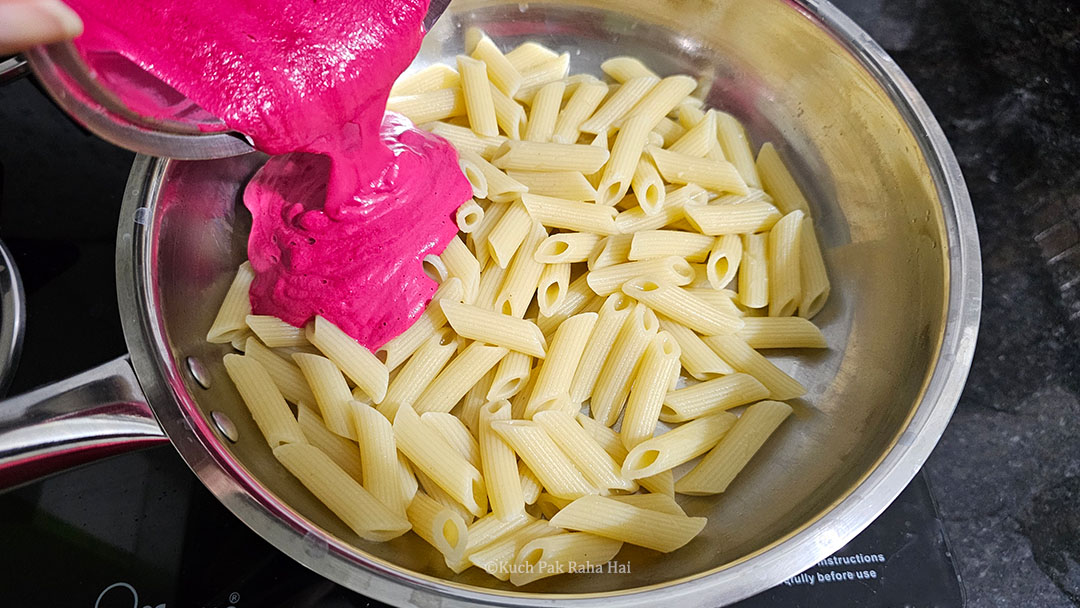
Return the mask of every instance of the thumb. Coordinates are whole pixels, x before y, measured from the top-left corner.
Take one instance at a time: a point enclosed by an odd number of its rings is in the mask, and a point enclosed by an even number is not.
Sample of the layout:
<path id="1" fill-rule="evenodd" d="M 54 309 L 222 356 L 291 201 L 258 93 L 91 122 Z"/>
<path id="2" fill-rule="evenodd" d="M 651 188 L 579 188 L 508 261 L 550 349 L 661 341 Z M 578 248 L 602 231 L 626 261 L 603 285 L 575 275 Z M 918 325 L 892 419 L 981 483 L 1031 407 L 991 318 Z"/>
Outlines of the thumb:
<path id="1" fill-rule="evenodd" d="M 83 29 L 82 21 L 73 10 L 57 0 L 0 0 L 0 56 L 25 50 L 33 46 L 70 39 L 80 34 Z"/>

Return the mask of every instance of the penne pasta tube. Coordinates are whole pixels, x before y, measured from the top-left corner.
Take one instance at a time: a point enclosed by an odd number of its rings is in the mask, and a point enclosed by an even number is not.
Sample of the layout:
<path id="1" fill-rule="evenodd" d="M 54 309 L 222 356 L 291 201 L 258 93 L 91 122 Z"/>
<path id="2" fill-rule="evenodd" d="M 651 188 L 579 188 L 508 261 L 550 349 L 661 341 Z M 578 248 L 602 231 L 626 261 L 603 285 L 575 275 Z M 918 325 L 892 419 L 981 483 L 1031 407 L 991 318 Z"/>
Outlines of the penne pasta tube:
<path id="1" fill-rule="evenodd" d="M 658 84 L 659 79 L 652 76 L 643 76 L 630 79 L 622 84 L 596 111 L 592 116 L 581 125 L 580 130 L 586 133 L 599 134 L 605 132 L 627 113 Z"/>
<path id="2" fill-rule="evenodd" d="M 628 255 L 629 260 L 634 261 L 672 256 L 682 257 L 689 262 L 701 262 L 705 261 L 714 244 L 715 239 L 706 235 L 697 234 L 672 230 L 650 230 L 634 233 Z"/>
<path id="3" fill-rule="evenodd" d="M 244 351 L 246 356 L 260 363 L 268 373 L 275 385 L 287 401 L 297 404 L 300 403 L 315 404 L 315 398 L 306 380 L 298 367 L 291 360 L 287 360 L 279 356 L 263 345 L 254 336 L 246 339 Z"/>
<path id="4" fill-rule="evenodd" d="M 235 337 L 244 333 L 247 329 L 246 318 L 252 313 L 249 293 L 251 284 L 254 278 L 254 274 L 249 262 L 245 261 L 238 269 L 232 281 L 220 308 L 207 334 L 206 340 L 211 343 L 228 343 Z"/>
<path id="5" fill-rule="evenodd" d="M 509 402 L 505 400 L 491 401 L 479 410 L 479 444 L 481 465 L 491 509 L 497 518 L 504 520 L 520 517 L 524 512 L 525 501 L 516 456 L 513 450 L 491 427 L 493 421 L 510 420 L 511 415 Z"/>
<path id="6" fill-rule="evenodd" d="M 656 493 L 649 493 L 647 494 L 637 494 L 615 495 L 608 496 L 609 499 L 622 503 L 632 505 L 636 507 L 673 515 L 685 516 L 686 514 L 671 495 Z"/>
<path id="7" fill-rule="evenodd" d="M 475 437 L 479 437 L 479 410 L 489 401 L 486 396 L 489 391 L 498 368 L 489 371 L 475 384 L 469 389 L 462 401 L 460 410 L 458 414 Z"/>
<path id="8" fill-rule="evenodd" d="M 422 265 L 424 273 L 431 279 L 437 283 L 441 284 L 445 282 L 450 278 L 449 273 L 444 262 L 437 255 L 429 254 L 423 258 Z"/>
<path id="9" fill-rule="evenodd" d="M 686 129 L 677 122 L 669 118 L 665 117 L 660 120 L 654 130 L 659 133 L 663 139 L 662 146 L 665 147 L 672 145 L 680 137 L 685 134 Z"/>
<path id="10" fill-rule="evenodd" d="M 453 359 L 423 391 L 416 399 L 413 406 L 417 412 L 449 412 L 468 391 L 474 385 L 507 354 L 507 348 L 486 345 L 478 341 L 470 344 Z"/>
<path id="11" fill-rule="evenodd" d="M 678 344 L 669 333 L 661 331 L 652 337 L 643 355 L 631 387 L 620 431 L 620 438 L 625 447 L 630 449 L 653 436 L 665 396 L 678 377 L 680 352 Z"/>
<path id="12" fill-rule="evenodd" d="M 537 379 L 537 374 L 531 374 L 529 379 L 522 390 L 520 391 L 509 400 L 511 407 L 511 419 L 524 419 L 524 413 L 528 402 L 528 398 Z"/>
<path id="13" fill-rule="evenodd" d="M 575 372 L 579 367 L 580 360 L 589 341 L 598 317 L 598 313 L 583 313 L 570 317 L 558 326 L 551 341 L 548 356 L 541 365 L 523 417 L 530 420 L 543 402 L 564 395 L 569 396 L 570 387 Z"/>
<path id="14" fill-rule="evenodd" d="M 446 324 L 446 319 L 438 302 L 444 299 L 452 301 L 461 301 L 463 297 L 463 286 L 460 279 L 452 278 L 439 286 L 425 310 L 409 328 L 376 350 L 376 357 L 384 362 L 388 370 L 395 369 L 408 358 L 427 340 Z"/>
<path id="15" fill-rule="evenodd" d="M 477 230 L 484 218 L 485 210 L 480 206 L 473 199 L 469 199 L 459 207 L 455 213 L 455 222 L 460 232 L 469 234 Z M 486 193 L 486 178 L 484 184 Z"/>
<path id="16" fill-rule="evenodd" d="M 749 308 L 765 308 L 768 304 L 769 282 L 767 258 L 768 244 L 768 234 L 746 234 L 742 235 L 743 253 L 738 279 L 738 296 L 741 304 Z"/>
<path id="17" fill-rule="evenodd" d="M 549 576 L 571 572 L 577 569 L 596 568 L 612 559 L 622 548 L 621 542 L 586 533 L 569 532 L 541 537 L 527 543 L 518 551 L 509 579 L 512 584 L 521 586 Z"/>
<path id="18" fill-rule="evenodd" d="M 405 513 L 413 530 L 412 531 L 441 553 L 447 565 L 462 559 L 467 541 L 468 535 L 466 522 L 453 510 L 447 507 L 422 492 L 417 492 Z"/>
<path id="19" fill-rule="evenodd" d="M 525 42 L 514 49 L 508 52 L 505 56 L 512 66 L 520 72 L 534 67 L 540 64 L 557 58 L 558 54 L 544 46 L 534 42 Z"/>
<path id="20" fill-rule="evenodd" d="M 551 438 L 583 474 L 589 483 L 602 490 L 615 490 L 632 491 L 636 490 L 636 484 L 622 477 L 620 466 L 575 420 L 572 414 L 556 410 L 536 412 L 533 420 L 543 428 Z"/>
<path id="21" fill-rule="evenodd" d="M 569 284 L 562 302 L 551 311 L 549 315 L 540 314 L 536 321 L 537 325 L 545 335 L 549 335 L 556 330 L 561 323 L 571 316 L 583 311 L 595 295 L 587 284 L 587 275 L 584 274 Z"/>
<path id="22" fill-rule="evenodd" d="M 797 381 L 785 373 L 752 348 L 743 340 L 733 335 L 705 336 L 704 341 L 722 358 L 730 364 L 738 371 L 751 375 L 769 390 L 771 398 L 785 400 L 800 397 L 806 393 L 806 389 Z"/>
<path id="23" fill-rule="evenodd" d="M 470 563 L 482 569 L 500 580 L 506 581 L 510 578 L 513 568 L 514 559 L 518 551 L 526 544 L 534 540 L 560 533 L 561 530 L 550 525 L 546 520 L 538 519 L 530 522 L 525 526 L 503 537 L 497 541 L 473 553 L 469 559 Z"/>
<path id="24" fill-rule="evenodd" d="M 532 99 L 539 87 L 551 82 L 566 78 L 569 66 L 569 53 L 563 53 L 555 58 L 520 70 L 522 77 L 522 82 L 518 92 L 515 96 L 516 99 Z"/>
<path id="25" fill-rule="evenodd" d="M 790 172 L 771 143 L 765 143 L 759 151 L 756 163 L 756 167 L 761 183 L 761 187 L 772 196 L 777 207 L 785 214 L 798 209 L 808 216 L 810 215 L 809 205 Z"/>
<path id="26" fill-rule="evenodd" d="M 564 81 L 552 81 L 540 87 L 533 99 L 523 139 L 536 142 L 547 142 L 551 141 L 566 85 Z"/>
<path id="27" fill-rule="evenodd" d="M 547 232 L 539 223 L 532 221 L 528 233 L 511 261 L 499 292 L 496 297 L 494 309 L 506 315 L 510 315 L 519 319 L 525 315 L 537 289 L 544 265 L 535 261 L 535 252 L 547 236 Z"/>
<path id="28" fill-rule="evenodd" d="M 665 203 L 666 193 L 663 180 L 651 159 L 647 157 L 639 157 L 631 182 L 631 186 L 640 209 L 647 215 L 657 215 Z"/>
<path id="29" fill-rule="evenodd" d="M 571 272 L 571 264 L 566 263 L 558 264 L 545 264 L 538 283 L 536 299 L 540 314 L 550 315 L 559 306 L 566 295 L 570 280 Z"/>
<path id="30" fill-rule="evenodd" d="M 522 192 L 529 190 L 526 186 L 514 180 L 487 160 L 479 155 L 466 150 L 460 150 L 459 155 L 478 167 L 487 182 L 488 193 L 487 198 L 493 202 L 499 203 L 515 201 Z"/>
<path id="31" fill-rule="evenodd" d="M 531 216 L 522 202 L 518 200 L 510 205 L 487 236 L 487 245 L 489 254 L 502 268 L 507 268 L 516 252 L 529 233 L 532 222 Z"/>
<path id="32" fill-rule="evenodd" d="M 314 495 L 364 540 L 382 542 L 399 536 L 410 530 L 410 524 L 403 514 L 396 513 L 384 505 L 339 467 L 325 454 L 315 447 L 305 443 L 290 443 L 275 447 L 273 451 L 276 459 Z"/>
<path id="33" fill-rule="evenodd" d="M 537 477 L 545 489 L 554 496 L 565 498 L 575 498 L 597 491 L 582 475 L 569 458 L 560 449 L 543 428 L 534 422 L 523 420 L 498 420 L 491 423 L 492 428 L 514 451 Z"/>
<path id="34" fill-rule="evenodd" d="M 800 262 L 801 296 L 798 312 L 800 317 L 811 318 L 819 312 L 828 298 L 830 291 L 830 284 L 822 255 L 821 249 L 815 234 L 812 221 L 807 215 L 802 222 L 802 229 L 800 237 Z"/>
<path id="35" fill-rule="evenodd" d="M 313 323 L 308 326 L 306 333 L 308 341 L 316 347 L 340 368 L 342 372 L 369 396 L 375 404 L 380 403 L 384 397 L 388 386 L 388 367 L 371 352 L 339 328 L 318 314 Z"/>
<path id="36" fill-rule="evenodd" d="M 606 235 L 612 235 L 617 233 L 614 219 L 617 213 L 613 208 L 597 204 L 566 200 L 529 193 L 521 194 L 521 200 L 531 217 L 545 227 L 562 229 Z"/>
<path id="37" fill-rule="evenodd" d="M 681 422 L 705 416 L 767 398 L 770 392 L 764 385 L 752 376 L 744 373 L 735 373 L 720 378 L 716 378 L 667 393 L 660 417 L 662 421 L 670 423 Z"/>
<path id="38" fill-rule="evenodd" d="M 520 140 L 527 126 L 527 122 L 524 108 L 516 101 L 491 84 L 490 89 L 497 124 L 510 140 Z"/>
<path id="39" fill-rule="evenodd" d="M 828 346 L 822 333 L 815 325 L 806 319 L 799 317 L 749 317 L 744 319 L 744 327 L 735 334 L 746 342 L 750 347 L 756 349 L 783 348 L 827 348 Z"/>
<path id="40" fill-rule="evenodd" d="M 727 412 L 720 412 L 695 419 L 658 436 L 650 438 L 636 445 L 628 454 L 622 465 L 621 474 L 624 478 L 633 479 L 650 476 L 673 469 L 703 454 L 713 448 L 734 425 L 739 417 Z"/>
<path id="41" fill-rule="evenodd" d="M 688 130 L 695 126 L 705 119 L 706 113 L 702 106 L 694 102 L 688 100 L 687 102 L 681 103 L 677 109 L 679 124 Z"/>
<path id="42" fill-rule="evenodd" d="M 687 75 L 675 75 L 663 78 L 628 112 L 622 121 L 616 120 L 615 125 L 624 128 L 631 118 L 639 117 L 644 119 L 650 132 L 657 123 L 669 113 L 697 87 L 697 81 Z"/>
<path id="43" fill-rule="evenodd" d="M 471 249 L 482 267 L 486 267 L 491 258 L 488 243 L 488 236 L 501 219 L 510 206 L 508 203 L 492 203 L 488 204 L 484 211 L 484 216 L 475 230 L 466 236 L 466 243 Z M 482 272 L 482 281 L 484 277 Z"/>
<path id="44" fill-rule="evenodd" d="M 302 353 L 295 353 L 292 360 L 297 364 L 310 386 L 323 421 L 330 430 L 337 434 L 355 441 L 356 436 L 349 404 L 353 397 L 348 385 L 338 366 L 326 357 Z"/>
<path id="45" fill-rule="evenodd" d="M 399 77 L 392 87 L 390 93 L 390 97 L 396 97 L 421 93 L 460 86 L 460 78 L 457 72 L 449 66 L 444 64 L 433 64 L 417 72 Z"/>
<path id="46" fill-rule="evenodd" d="M 297 406 L 297 421 L 303 434 L 309 443 L 322 451 L 355 480 L 362 483 L 363 477 L 362 464 L 357 442 L 346 438 L 334 433 L 328 429 L 315 409 L 307 404 L 302 403 Z"/>
<path id="47" fill-rule="evenodd" d="M 686 290 L 675 285 L 644 278 L 635 278 L 623 283 L 622 289 L 624 293 L 654 310 L 693 330 L 706 335 L 725 334 L 732 333 L 740 329 L 744 325 L 741 319 L 712 306 Z"/>
<path id="48" fill-rule="evenodd" d="M 769 302 L 769 317 L 785 317 L 796 313 L 801 297 L 800 262 L 799 263 L 801 224 L 804 215 L 802 211 L 794 210 L 776 222 L 769 234 L 768 246 Z"/>
<path id="49" fill-rule="evenodd" d="M 524 498 L 526 505 L 530 505 L 535 504 L 543 488 L 539 480 L 531 470 L 524 463 L 519 462 L 519 475 Z"/>
<path id="50" fill-rule="evenodd" d="M 505 170 L 548 171 L 579 171 L 585 174 L 595 173 L 608 161 L 610 154 L 607 149 L 599 146 L 518 141 L 507 141 L 499 148 L 491 163 L 498 168 Z"/>
<path id="51" fill-rule="evenodd" d="M 709 110 L 675 142 L 670 145 L 667 149 L 672 152 L 700 158 L 705 157 L 710 150 L 717 144 L 717 129 L 716 114 L 715 110 Z"/>
<path id="52" fill-rule="evenodd" d="M 504 94 L 512 97 L 520 88 L 522 81 L 521 74 L 499 49 L 490 38 L 484 34 L 470 53 L 473 58 L 483 61 L 486 65 L 488 76 L 493 84 Z"/>
<path id="53" fill-rule="evenodd" d="M 460 155 L 463 152 L 470 152 L 488 160 L 492 157 L 499 147 L 507 138 L 501 135 L 493 137 L 483 136 L 476 133 L 469 128 L 444 122 L 435 121 L 420 125 L 424 129 L 445 139 L 453 145 Z"/>
<path id="54" fill-rule="evenodd" d="M 750 188 L 761 188 L 761 181 L 758 175 L 752 150 L 745 132 L 738 120 L 729 114 L 722 112 L 716 112 L 716 136 L 725 157 L 734 165 Z"/>
<path id="55" fill-rule="evenodd" d="M 633 78 L 644 77 L 651 77 L 659 79 L 658 75 L 644 65 L 641 61 L 636 58 L 627 56 L 619 56 L 610 58 L 601 63 L 601 70 L 610 77 L 617 82 L 622 83 Z"/>
<path id="56" fill-rule="evenodd" d="M 291 346 L 304 346 L 308 344 L 303 327 L 296 327 L 275 317 L 266 315 L 248 315 L 245 319 L 246 324 L 262 343 L 271 348 Z"/>
<path id="57" fill-rule="evenodd" d="M 477 441 L 465 425 L 456 415 L 443 412 L 424 412 L 420 417 L 422 423 L 434 430 L 471 464 L 479 470 L 480 466 L 480 454 Z"/>
<path id="58" fill-rule="evenodd" d="M 648 280 L 677 286 L 689 284 L 693 279 L 694 272 L 683 258 L 675 256 L 623 263 L 594 269 L 587 274 L 588 285 L 597 295 L 605 296 L 620 290 L 624 283 L 636 279 Z"/>
<path id="59" fill-rule="evenodd" d="M 595 250 L 603 239 L 601 235 L 590 233 L 559 233 L 548 236 L 541 244 L 534 255 L 534 259 L 538 262 L 548 264 L 574 263 L 586 261 L 591 253 Z"/>
<path id="60" fill-rule="evenodd" d="M 732 281 L 736 275 L 742 258 L 743 248 L 742 241 L 738 235 L 728 234 L 716 238 L 708 254 L 706 265 L 706 271 L 709 284 L 713 289 L 722 289 Z"/>
<path id="61" fill-rule="evenodd" d="M 399 96 L 393 96 L 388 99 L 386 109 L 403 115 L 415 124 L 421 124 L 436 121 L 440 121 L 466 114 L 466 107 L 464 95 L 460 86 L 454 86 L 436 90 Z"/>
<path id="62" fill-rule="evenodd" d="M 621 327 L 601 370 L 591 395 L 590 410 L 593 418 L 610 427 L 617 421 L 629 392 L 633 378 L 643 354 L 653 336 L 657 333 L 659 324 L 655 314 L 644 305 L 638 302 Z"/>
<path id="63" fill-rule="evenodd" d="M 398 449 L 407 457 L 414 467 L 425 474 L 456 501 L 462 505 L 473 515 L 480 516 L 487 511 L 487 497 L 481 473 L 438 433 L 422 423 L 416 412 L 409 405 L 402 405 L 392 425 Z"/>
<path id="64" fill-rule="evenodd" d="M 606 237 L 587 259 L 587 266 L 590 271 L 627 262 L 633 236 L 632 234 L 615 234 Z"/>
<path id="65" fill-rule="evenodd" d="M 558 115 L 552 139 L 555 143 L 568 144 L 576 143 L 581 132 L 580 127 L 596 109 L 607 95 L 608 86 L 598 81 L 581 83 L 573 93 L 566 105 Z"/>
<path id="66" fill-rule="evenodd" d="M 471 161 L 463 158 L 459 157 L 459 167 L 469 182 L 472 190 L 472 196 L 476 198 L 486 198 L 488 194 L 488 189 L 486 177 L 478 165 Z"/>
<path id="67" fill-rule="evenodd" d="M 529 381 L 533 363 L 533 358 L 529 355 L 515 351 L 511 351 L 500 361 L 496 369 L 486 396 L 486 401 L 496 401 L 510 398 L 520 392 Z"/>
<path id="68" fill-rule="evenodd" d="M 655 146 L 650 146 L 645 149 L 652 158 L 662 176 L 669 182 L 681 184 L 693 183 L 709 190 L 739 194 L 746 194 L 748 189 L 735 167 L 726 161 L 706 158 L 699 158 L 662 149 Z"/>
<path id="69" fill-rule="evenodd" d="M 474 520 L 475 516 L 467 509 L 451 496 L 429 477 L 421 471 L 417 470 L 414 475 L 418 481 L 419 489 L 444 506 L 452 510 L 468 524 Z M 409 459 L 402 456 L 407 464 Z"/>
<path id="70" fill-rule="evenodd" d="M 404 516 L 409 503 L 406 499 L 399 470 L 398 454 L 393 430 L 388 419 L 369 405 L 352 400 L 349 405 L 359 447 L 363 473 L 363 487 L 392 512 Z"/>
<path id="71" fill-rule="evenodd" d="M 675 493 L 674 486 L 674 477 L 671 469 L 649 477 L 644 477 L 637 480 L 641 487 L 651 493 L 665 495 L 673 498 Z"/>
<path id="72" fill-rule="evenodd" d="M 661 330 L 670 333 L 679 345 L 680 351 L 680 361 L 682 365 L 691 376 L 699 380 L 705 380 L 720 375 L 734 374 L 734 369 L 725 362 L 708 347 L 694 331 L 675 321 L 661 315 L 658 315 Z"/>
<path id="73" fill-rule="evenodd" d="M 501 291 L 507 271 L 507 269 L 502 267 L 493 259 L 489 259 L 486 268 L 482 271 L 476 299 L 473 305 L 488 310 L 495 311 L 495 301 Z"/>
<path id="74" fill-rule="evenodd" d="M 504 520 L 497 518 L 492 512 L 488 514 L 472 522 L 468 527 L 468 538 L 462 560 L 449 565 L 454 572 L 459 573 L 471 566 L 470 558 L 473 554 L 489 546 L 513 535 L 536 520 L 526 513 Z"/>
<path id="75" fill-rule="evenodd" d="M 612 145 L 610 157 L 604 167 L 601 179 L 597 188 L 597 205 L 613 205 L 624 197 L 629 189 L 639 160 L 646 145 L 648 136 L 652 128 L 652 116 L 643 114 L 634 114 L 629 117 L 618 132 Z"/>
<path id="76" fill-rule="evenodd" d="M 600 496 L 584 496 L 564 507 L 551 520 L 551 525 L 566 529 L 581 531 L 667 553 L 675 550 L 685 545 L 701 532 L 707 522 L 706 518 L 672 514 L 646 509 Z"/>
<path id="77" fill-rule="evenodd" d="M 634 301 L 619 292 L 607 297 L 599 311 L 596 321 L 580 357 L 570 384 L 569 396 L 572 402 L 579 403 L 590 397 L 605 363 L 622 327 L 634 308 Z"/>
<path id="78" fill-rule="evenodd" d="M 527 187 L 529 193 L 551 197 L 576 201 L 594 201 L 596 197 L 596 190 L 580 171 L 553 171 L 549 172 L 537 171 L 521 171 L 509 170 L 506 175 Z"/>
<path id="79" fill-rule="evenodd" d="M 674 225 L 685 218 L 684 207 L 692 205 L 705 204 L 709 194 L 699 186 L 690 184 L 668 192 L 665 196 L 665 201 L 659 212 L 653 215 L 649 215 L 640 207 L 631 208 L 620 213 L 616 218 L 616 228 L 625 235 L 647 230 L 653 230 Z"/>
<path id="80" fill-rule="evenodd" d="M 712 235 L 741 234 L 765 231 L 771 229 L 781 216 L 780 212 L 771 204 L 763 201 L 729 205 L 725 204 L 719 205 L 714 204 L 689 207 L 685 209 L 685 217 L 695 229 L 704 234 Z"/>
<path id="81" fill-rule="evenodd" d="M 475 302 L 479 285 L 481 267 L 474 255 L 456 234 L 448 243 L 444 250 L 439 256 L 445 265 L 449 276 L 458 278 L 462 281 L 464 302 L 469 303 Z"/>
<path id="82" fill-rule="evenodd" d="M 733 480 L 781 423 L 792 413 L 791 406 L 777 401 L 763 401 L 749 407 L 720 441 L 692 470 L 678 480 L 675 485 L 676 493 L 699 495 L 723 493 Z"/>
<path id="83" fill-rule="evenodd" d="M 499 134 L 498 124 L 496 120 L 495 109 L 491 93 L 491 85 L 488 77 L 486 64 L 482 61 L 463 55 L 458 55 L 457 62 L 461 85 L 461 90 L 468 119 L 471 129 L 480 135 L 495 136 Z"/>

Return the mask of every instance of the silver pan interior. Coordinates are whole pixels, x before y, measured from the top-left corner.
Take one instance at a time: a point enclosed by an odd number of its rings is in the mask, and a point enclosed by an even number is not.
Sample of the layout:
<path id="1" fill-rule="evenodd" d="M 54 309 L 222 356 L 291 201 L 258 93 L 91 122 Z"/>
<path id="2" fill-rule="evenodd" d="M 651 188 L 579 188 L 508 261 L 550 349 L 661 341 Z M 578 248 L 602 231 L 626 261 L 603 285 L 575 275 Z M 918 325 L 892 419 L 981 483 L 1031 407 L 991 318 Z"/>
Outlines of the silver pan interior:
<path id="1" fill-rule="evenodd" d="M 225 348 L 205 343 L 204 336 L 244 251 L 250 218 L 239 199 L 244 184 L 266 158 L 256 155 L 201 162 L 140 159 L 135 163 L 121 223 L 118 262 L 121 306 L 138 374 L 165 429 L 198 476 L 235 513 L 276 546 L 327 577 L 383 600 L 438 606 L 469 602 L 545 603 L 559 599 L 610 605 L 677 599 L 693 606 L 735 601 L 791 576 L 840 547 L 874 518 L 896 496 L 922 464 L 950 416 L 967 372 L 977 328 L 980 281 L 974 222 L 959 171 L 938 126 L 910 84 L 874 43 L 830 5 L 769 0 L 662 0 L 506 3 L 458 1 L 428 37 L 414 67 L 452 59 L 461 50 L 464 28 L 479 25 L 506 47 L 534 39 L 571 54 L 572 70 L 598 73 L 601 60 L 619 54 L 637 55 L 661 73 L 691 73 L 709 84 L 708 102 L 742 118 L 754 142 L 775 141 L 809 196 L 833 285 L 831 300 L 816 319 L 832 348 L 820 353 L 782 353 L 773 360 L 808 386 L 809 394 L 795 404 L 796 412 L 724 496 L 681 500 L 688 513 L 710 519 L 701 537 L 669 556 L 627 547 L 618 559 L 631 564 L 631 574 L 560 576 L 517 589 L 475 571 L 454 576 L 430 547 L 411 535 L 383 544 L 363 543 L 276 463 L 221 367 Z M 228 443 L 209 421 L 212 410 L 225 413 L 239 428 L 239 442 Z M 190 356 L 204 364 L 212 381 L 208 390 L 194 381 L 185 362 Z"/>

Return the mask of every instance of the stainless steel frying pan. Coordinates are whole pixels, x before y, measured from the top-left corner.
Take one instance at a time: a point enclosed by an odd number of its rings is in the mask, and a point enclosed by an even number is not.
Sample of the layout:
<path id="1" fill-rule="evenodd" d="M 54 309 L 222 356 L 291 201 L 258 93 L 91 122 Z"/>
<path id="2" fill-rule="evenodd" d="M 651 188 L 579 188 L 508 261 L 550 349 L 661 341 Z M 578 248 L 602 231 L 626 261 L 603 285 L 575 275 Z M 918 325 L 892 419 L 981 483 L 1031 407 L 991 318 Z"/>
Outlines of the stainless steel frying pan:
<path id="1" fill-rule="evenodd" d="M 118 297 L 131 356 L 0 405 L 0 463 L 8 483 L 105 454 L 169 439 L 206 486 L 239 518 L 281 550 L 324 576 L 383 602 L 429 606 L 574 604 L 616 607 L 676 602 L 688 608 L 733 602 L 780 582 L 840 548 L 876 517 L 908 483 L 939 439 L 959 397 L 974 350 L 981 294 L 978 241 L 970 203 L 955 159 L 937 123 L 911 84 L 877 45 L 827 3 L 808 0 L 657 0 L 508 3 L 458 0 L 425 42 L 417 67 L 460 53 L 463 28 L 476 24 L 507 45 L 534 38 L 571 53 L 574 69 L 596 71 L 602 57 L 636 54 L 663 73 L 690 72 L 710 84 L 709 102 L 743 118 L 754 141 L 776 141 L 809 194 L 835 289 L 818 318 L 831 347 L 826 353 L 779 356 L 778 363 L 810 388 L 794 416 L 723 496 L 683 500 L 688 513 L 710 518 L 702 537 L 669 556 L 630 548 L 619 556 L 632 573 L 555 577 L 518 589 L 473 571 L 455 577 L 428 546 L 410 535 L 381 545 L 362 542 L 277 464 L 221 367 L 223 347 L 205 343 L 204 336 L 245 248 L 250 218 L 239 202 L 243 185 L 266 158 L 254 154 L 213 161 L 172 161 L 139 156 L 133 167 L 120 220 L 117 254 Z"/>

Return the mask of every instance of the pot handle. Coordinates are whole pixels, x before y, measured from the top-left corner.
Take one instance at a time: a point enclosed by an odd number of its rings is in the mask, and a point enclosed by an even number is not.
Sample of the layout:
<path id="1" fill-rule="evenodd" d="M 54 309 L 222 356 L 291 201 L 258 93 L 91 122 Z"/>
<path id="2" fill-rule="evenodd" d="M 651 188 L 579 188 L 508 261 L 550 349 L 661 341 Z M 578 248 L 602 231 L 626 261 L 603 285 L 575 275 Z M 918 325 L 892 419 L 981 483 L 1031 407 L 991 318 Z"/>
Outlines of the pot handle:
<path id="1" fill-rule="evenodd" d="M 147 403 L 127 355 L 75 376 L 0 402 L 0 491 L 112 455 L 164 443 L 168 440 Z"/>
<path id="2" fill-rule="evenodd" d="M 8 84 L 28 74 L 30 70 L 26 60 L 23 56 L 17 55 L 16 56 L 6 57 L 0 56 L 0 85 Z"/>

